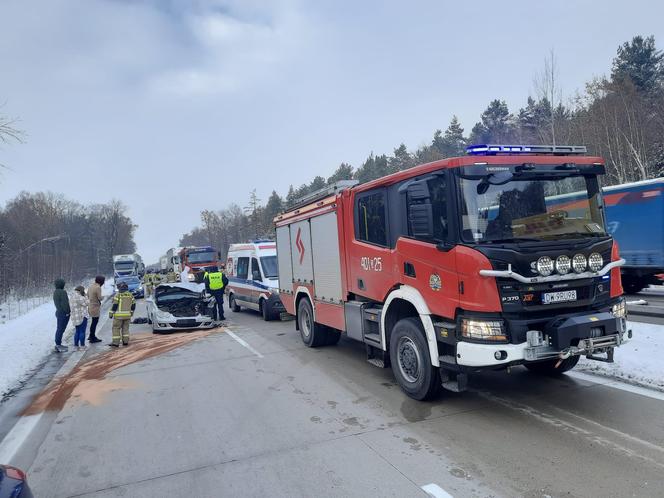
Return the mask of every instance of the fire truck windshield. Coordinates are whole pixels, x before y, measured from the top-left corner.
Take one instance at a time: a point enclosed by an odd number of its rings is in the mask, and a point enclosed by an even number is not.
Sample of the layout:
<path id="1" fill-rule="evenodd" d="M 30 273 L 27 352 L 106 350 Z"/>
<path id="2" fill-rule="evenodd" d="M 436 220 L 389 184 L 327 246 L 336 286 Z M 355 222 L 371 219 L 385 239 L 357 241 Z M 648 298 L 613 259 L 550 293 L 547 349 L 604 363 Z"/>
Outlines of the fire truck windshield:
<path id="1" fill-rule="evenodd" d="M 462 237 L 465 242 L 483 243 L 527 240 L 550 240 L 564 238 L 596 237 L 606 235 L 604 220 L 602 215 L 600 191 L 595 177 L 578 175 L 546 175 L 530 173 L 521 175 L 504 175 L 497 179 L 460 176 L 462 228 Z"/>
<path id="2" fill-rule="evenodd" d="M 216 254 L 213 250 L 212 252 L 207 252 L 189 253 L 187 256 L 188 262 L 193 263 L 210 263 L 216 261 Z"/>

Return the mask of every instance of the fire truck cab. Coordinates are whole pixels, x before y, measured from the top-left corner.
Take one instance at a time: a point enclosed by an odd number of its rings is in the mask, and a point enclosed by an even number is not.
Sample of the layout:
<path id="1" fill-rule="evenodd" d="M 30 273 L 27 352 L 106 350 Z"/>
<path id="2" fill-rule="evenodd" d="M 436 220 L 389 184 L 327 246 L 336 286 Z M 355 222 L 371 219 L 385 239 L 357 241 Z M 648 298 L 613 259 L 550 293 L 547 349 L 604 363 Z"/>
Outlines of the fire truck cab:
<path id="1" fill-rule="evenodd" d="M 501 369 L 521 364 L 536 372 L 558 374 L 573 368 L 581 355 L 600 361 L 613 361 L 613 351 L 632 336 L 626 328 L 626 309 L 622 293 L 618 247 L 605 229 L 604 207 L 598 178 L 605 170 L 602 158 L 585 156 L 586 147 L 560 146 L 481 145 L 468 147 L 468 155 L 425 164 L 363 184 L 343 181 L 306 198 L 275 219 L 281 302 L 294 317 L 304 343 L 312 347 L 335 344 L 342 333 L 365 344 L 369 362 L 380 367 L 391 366 L 401 388 L 414 399 L 429 399 L 442 388 L 463 392 L 469 373 L 484 369 Z"/>

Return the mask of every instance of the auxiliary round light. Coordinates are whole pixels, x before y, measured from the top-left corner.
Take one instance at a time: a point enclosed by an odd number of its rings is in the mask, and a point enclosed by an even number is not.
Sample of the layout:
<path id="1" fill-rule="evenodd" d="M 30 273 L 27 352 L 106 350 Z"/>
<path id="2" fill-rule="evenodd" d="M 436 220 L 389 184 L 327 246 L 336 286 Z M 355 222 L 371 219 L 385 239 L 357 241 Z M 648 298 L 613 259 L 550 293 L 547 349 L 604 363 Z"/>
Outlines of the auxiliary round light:
<path id="1" fill-rule="evenodd" d="M 561 255 L 556 259 L 555 266 L 558 273 L 563 275 L 568 273 L 571 269 L 571 259 L 565 255 Z"/>
<path id="2" fill-rule="evenodd" d="M 543 256 L 538 259 L 536 264 L 536 268 L 539 274 L 546 277 L 552 274 L 554 269 L 554 263 L 552 259 L 548 256 Z"/>
<path id="3" fill-rule="evenodd" d="M 583 273 L 586 269 L 587 265 L 587 261 L 584 255 L 580 254 L 576 254 L 572 259 L 572 266 L 575 272 L 578 273 Z"/>
<path id="4" fill-rule="evenodd" d="M 593 272 L 598 272 L 603 266 L 603 260 L 602 256 L 598 253 L 591 253 L 588 259 L 588 263 L 590 268 Z"/>

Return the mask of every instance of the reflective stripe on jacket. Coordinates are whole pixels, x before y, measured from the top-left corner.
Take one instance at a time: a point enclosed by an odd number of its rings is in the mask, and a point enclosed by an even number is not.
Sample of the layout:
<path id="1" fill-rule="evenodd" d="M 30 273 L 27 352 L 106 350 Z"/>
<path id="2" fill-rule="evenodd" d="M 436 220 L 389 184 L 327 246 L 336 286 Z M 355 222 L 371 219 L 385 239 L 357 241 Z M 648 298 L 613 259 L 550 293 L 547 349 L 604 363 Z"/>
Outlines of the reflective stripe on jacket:
<path id="1" fill-rule="evenodd" d="M 210 290 L 218 290 L 223 289 L 224 285 L 223 278 L 223 272 L 217 272 L 207 273 L 207 271 L 204 278 L 208 280 Z"/>
<path id="2" fill-rule="evenodd" d="M 114 301 L 113 301 L 115 310 L 114 313 L 114 317 L 122 318 L 123 317 L 131 317 L 132 313 L 132 307 L 136 304 L 133 296 L 130 292 L 126 291 L 116 294 L 114 297 Z"/>

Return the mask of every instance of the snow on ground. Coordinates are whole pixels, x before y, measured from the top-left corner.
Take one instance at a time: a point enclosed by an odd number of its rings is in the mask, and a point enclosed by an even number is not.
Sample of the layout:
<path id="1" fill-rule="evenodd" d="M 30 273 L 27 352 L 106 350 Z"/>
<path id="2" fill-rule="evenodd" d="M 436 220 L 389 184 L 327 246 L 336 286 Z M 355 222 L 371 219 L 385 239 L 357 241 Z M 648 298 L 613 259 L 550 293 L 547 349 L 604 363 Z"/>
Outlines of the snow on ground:
<path id="1" fill-rule="evenodd" d="M 55 307 L 52 300 L 15 319 L 0 324 L 0 401 L 5 394 L 18 386 L 44 359 L 53 350 L 56 325 Z M 70 322 L 63 338 L 63 344 L 70 346 L 70 351 L 74 350 L 72 338 L 73 327 Z M 113 278 L 105 282 L 102 292 L 105 297 L 113 294 Z M 72 292 L 72 286 L 67 286 L 68 293 Z"/>
<path id="2" fill-rule="evenodd" d="M 605 363 L 589 360 L 582 357 L 576 370 L 619 379 L 630 383 L 664 391 L 664 326 L 654 324 L 634 322 L 628 322 L 628 326 L 633 332 L 633 339 L 615 350 L 614 363 Z"/>

